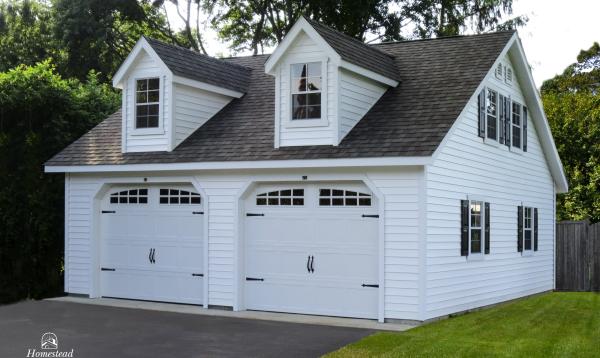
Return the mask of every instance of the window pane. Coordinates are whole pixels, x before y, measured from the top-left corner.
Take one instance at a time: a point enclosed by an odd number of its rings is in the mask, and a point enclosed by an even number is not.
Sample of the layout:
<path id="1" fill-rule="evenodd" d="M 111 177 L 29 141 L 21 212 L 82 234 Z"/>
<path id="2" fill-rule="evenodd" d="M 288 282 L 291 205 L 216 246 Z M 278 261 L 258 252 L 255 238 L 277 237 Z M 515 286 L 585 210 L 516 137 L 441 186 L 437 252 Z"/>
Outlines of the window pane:
<path id="1" fill-rule="evenodd" d="M 148 106 L 146 105 L 138 105 L 137 108 L 137 115 L 140 116 L 144 116 L 148 114 Z"/>
<path id="2" fill-rule="evenodd" d="M 148 189 L 139 189 L 139 195 L 145 195 L 143 196 L 147 195 L 148 191 Z"/>
<path id="3" fill-rule="evenodd" d="M 293 195 L 296 196 L 303 196 L 304 194 L 304 190 L 302 189 L 294 189 L 293 191 Z"/>
<path id="4" fill-rule="evenodd" d="M 170 189 L 170 191 L 169 189 L 170 195 L 179 195 L 179 190 L 174 189 Z"/>
<path id="5" fill-rule="evenodd" d="M 313 63 L 308 63 L 308 71 L 307 75 L 310 77 L 317 76 L 321 76 L 321 62 L 311 62 Z"/>
<path id="6" fill-rule="evenodd" d="M 291 74 L 292 78 L 305 77 L 306 72 L 305 68 L 305 64 L 293 64 L 291 67 Z"/>
<path id="7" fill-rule="evenodd" d="M 149 91 L 148 94 L 148 102 L 158 102 L 159 100 L 159 91 Z"/>
<path id="8" fill-rule="evenodd" d="M 512 144 L 515 147 L 520 148 L 521 146 L 521 130 L 519 127 L 513 126 L 512 137 L 513 137 Z"/>
<path id="9" fill-rule="evenodd" d="M 321 78 L 319 77 L 310 77 L 312 78 L 308 78 L 307 85 L 307 90 L 310 91 L 320 91 L 321 89 Z"/>
<path id="10" fill-rule="evenodd" d="M 154 128 L 158 127 L 158 116 L 149 116 L 148 119 L 148 125 L 146 125 L 150 128 Z"/>
<path id="11" fill-rule="evenodd" d="M 157 78 L 153 78 L 148 80 L 148 89 L 150 90 L 154 90 L 159 89 L 159 79 Z"/>
<path id="12" fill-rule="evenodd" d="M 119 203 L 127 203 L 127 197 L 119 197 Z"/>
<path id="13" fill-rule="evenodd" d="M 357 198 L 346 198 L 346 205 L 351 206 L 357 206 L 358 202 Z"/>
<path id="14" fill-rule="evenodd" d="M 138 190 L 136 189 L 132 189 L 134 190 L 129 190 L 129 195 L 132 196 L 132 195 L 137 196 L 138 194 Z"/>
<path id="15" fill-rule="evenodd" d="M 139 198 L 136 197 L 130 197 L 129 199 L 129 203 L 133 203 L 133 204 L 137 203 L 137 199 Z"/>
<path id="16" fill-rule="evenodd" d="M 114 196 L 110 198 L 110 202 L 111 204 L 115 204 L 118 203 L 118 197 Z"/>
<path id="17" fill-rule="evenodd" d="M 531 250 L 531 230 L 525 230 L 524 235 L 525 233 L 524 248 L 526 250 Z"/>
<path id="18" fill-rule="evenodd" d="M 268 205 L 279 205 L 279 199 L 277 198 L 268 198 Z"/>
<path id="19" fill-rule="evenodd" d="M 291 196 L 291 190 L 289 189 L 287 190 L 282 190 L 280 194 L 282 196 Z"/>
<path id="20" fill-rule="evenodd" d="M 294 106 L 292 115 L 292 119 L 305 119 L 307 114 L 306 107 L 304 106 Z"/>
<path id="21" fill-rule="evenodd" d="M 266 202 L 266 198 L 257 198 L 256 203 L 256 205 L 266 205 L 267 201 Z"/>
<path id="22" fill-rule="evenodd" d="M 168 195 L 168 189 L 160 189 L 160 195 Z"/>
<path id="23" fill-rule="evenodd" d="M 487 104 L 487 113 L 493 116 L 496 116 L 497 106 L 497 93 L 493 91 L 489 90 L 488 89 Z"/>
<path id="24" fill-rule="evenodd" d="M 304 199 L 302 198 L 294 198 L 293 201 L 293 205 L 304 205 Z"/>
<path id="25" fill-rule="evenodd" d="M 335 189 L 333 190 L 332 191 L 332 195 L 335 196 L 343 196 L 343 190 L 339 190 Z"/>
<path id="26" fill-rule="evenodd" d="M 159 113 L 159 106 L 158 104 L 154 104 L 152 105 L 148 105 L 148 115 L 156 115 L 156 117 Z"/>
<path id="27" fill-rule="evenodd" d="M 321 118 L 321 106 L 319 105 L 317 106 L 308 106 L 307 109 L 307 118 L 313 119 L 317 119 Z"/>
<path id="28" fill-rule="evenodd" d="M 343 206 L 343 198 L 333 198 L 332 201 L 332 205 L 335 206 Z"/>
<path id="29" fill-rule="evenodd" d="M 147 128 L 147 116 L 140 116 L 138 115 L 136 119 L 136 128 Z"/>
<path id="30" fill-rule="evenodd" d="M 331 199 L 327 198 L 321 198 L 319 201 L 319 205 L 324 206 L 330 206 L 331 204 Z"/>
<path id="31" fill-rule="evenodd" d="M 287 206 L 291 205 L 291 198 L 281 198 L 280 201 L 280 205 L 285 205 Z"/>
<path id="32" fill-rule="evenodd" d="M 371 198 L 360 198 L 359 201 L 359 205 L 362 206 L 371 206 Z"/>
<path id="33" fill-rule="evenodd" d="M 201 202 L 201 200 L 200 196 L 192 196 L 191 199 L 191 204 L 200 204 Z"/>
<path id="34" fill-rule="evenodd" d="M 346 191 L 345 195 L 348 196 L 357 196 L 357 192 L 351 191 Z"/>
<path id="35" fill-rule="evenodd" d="M 180 198 L 180 203 L 183 204 L 189 204 L 190 200 L 190 198 L 188 197 L 184 197 L 186 196 Z"/>
<path id="36" fill-rule="evenodd" d="M 298 79 L 293 79 L 292 82 L 292 92 L 305 92 L 306 90 L 306 86 L 307 82 L 305 78 L 300 78 Z"/>
<path id="37" fill-rule="evenodd" d="M 497 122 L 495 117 L 489 116 L 488 115 L 487 122 L 487 137 L 491 139 L 496 139 L 497 137 Z"/>
<path id="38" fill-rule="evenodd" d="M 331 193 L 330 189 L 320 189 L 320 196 L 330 196 L 331 194 Z"/>
<path id="39" fill-rule="evenodd" d="M 139 203 L 142 204 L 146 204 L 148 202 L 148 198 L 144 196 L 145 197 L 140 197 L 139 199 Z"/>
<path id="40" fill-rule="evenodd" d="M 146 103 L 147 101 L 147 92 L 137 92 L 136 95 L 136 102 L 139 103 Z"/>
<path id="41" fill-rule="evenodd" d="M 279 191 L 271 191 L 273 192 L 269 192 L 268 195 L 270 197 L 280 196 L 279 195 Z"/>
<path id="42" fill-rule="evenodd" d="M 471 252 L 474 253 L 481 253 L 481 229 L 472 229 L 471 232 Z"/>
<path id="43" fill-rule="evenodd" d="M 143 80 L 137 80 L 137 87 L 136 85 L 137 91 L 143 91 L 147 90 L 147 80 L 145 79 L 141 79 Z"/>
<path id="44" fill-rule="evenodd" d="M 306 95 L 307 97 L 307 105 L 320 105 L 321 103 L 321 94 L 319 93 L 313 93 Z"/>

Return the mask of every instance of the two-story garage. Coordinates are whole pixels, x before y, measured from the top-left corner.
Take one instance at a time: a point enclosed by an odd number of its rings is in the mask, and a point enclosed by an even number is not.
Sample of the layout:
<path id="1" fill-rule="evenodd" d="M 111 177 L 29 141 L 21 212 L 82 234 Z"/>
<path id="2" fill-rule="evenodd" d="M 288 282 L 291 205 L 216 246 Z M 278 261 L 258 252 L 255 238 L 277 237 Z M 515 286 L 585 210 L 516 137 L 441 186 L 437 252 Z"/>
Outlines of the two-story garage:
<path id="1" fill-rule="evenodd" d="M 217 59 L 142 37 L 116 74 L 112 83 L 122 90 L 122 108 L 46 163 L 47 172 L 65 173 L 65 291 L 94 298 L 102 296 L 226 307 L 236 310 L 258 310 L 379 319 L 424 320 L 553 289 L 554 277 L 555 194 L 569 189 L 518 35 L 510 32 L 369 45 L 301 17 L 272 55 Z"/>

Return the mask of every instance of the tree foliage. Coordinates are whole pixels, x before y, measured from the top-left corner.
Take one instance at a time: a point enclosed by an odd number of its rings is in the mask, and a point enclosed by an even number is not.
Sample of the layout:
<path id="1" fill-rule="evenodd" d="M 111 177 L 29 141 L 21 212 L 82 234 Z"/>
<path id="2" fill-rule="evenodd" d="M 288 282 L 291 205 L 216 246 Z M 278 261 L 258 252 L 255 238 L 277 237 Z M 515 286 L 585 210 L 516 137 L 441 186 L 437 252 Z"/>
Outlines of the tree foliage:
<path id="1" fill-rule="evenodd" d="M 559 195 L 557 201 L 557 215 L 559 220 L 576 220 L 589 219 L 593 222 L 600 222 L 600 94 L 598 90 L 600 83 L 600 46 L 595 42 L 590 49 L 581 51 L 577 58 L 577 62 L 567 67 L 562 74 L 544 82 L 542 86 L 542 97 L 545 109 L 562 162 L 569 181 L 570 188 L 568 193 Z"/>
<path id="2" fill-rule="evenodd" d="M 50 63 L 48 61 L 32 66 L 21 66 L 0 74 L 0 275 L 0 303 L 8 302 L 23 298 L 40 298 L 62 293 L 62 258 L 64 247 L 64 176 L 43 173 L 43 163 L 117 108 L 120 102 L 120 96 L 107 86 L 99 83 L 96 75 L 92 72 L 85 83 L 61 78 Z"/>
<path id="3" fill-rule="evenodd" d="M 294 1 L 290 0 L 218 0 L 215 12 L 212 23 L 221 38 L 231 42 L 233 51 L 251 50 L 256 54 L 264 48 L 279 43 L 298 18 L 303 15 L 323 23 L 363 41 L 368 33 L 374 35 L 376 40 L 400 40 L 407 34 L 411 37 L 426 38 L 437 36 L 457 35 L 469 30 L 480 32 L 502 29 L 507 29 L 522 25 L 528 20 L 524 17 L 517 17 L 503 22 L 504 18 L 512 13 L 512 0 L 346 0 L 326 2 L 311 0 Z M 205 0 L 211 3 L 215 0 Z"/>

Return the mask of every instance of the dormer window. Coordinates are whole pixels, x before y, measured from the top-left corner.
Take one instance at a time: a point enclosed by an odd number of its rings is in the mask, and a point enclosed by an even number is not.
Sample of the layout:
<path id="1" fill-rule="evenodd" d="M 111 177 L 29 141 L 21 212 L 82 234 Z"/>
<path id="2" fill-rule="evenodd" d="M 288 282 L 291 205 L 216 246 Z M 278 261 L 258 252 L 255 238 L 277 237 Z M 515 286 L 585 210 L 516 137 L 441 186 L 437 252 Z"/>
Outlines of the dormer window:
<path id="1" fill-rule="evenodd" d="M 160 82 L 159 78 L 148 78 L 144 79 L 136 79 L 136 87 L 135 108 L 136 112 L 135 116 L 136 120 L 136 129 L 145 128 L 159 128 L 159 122 Z"/>
<path id="2" fill-rule="evenodd" d="M 291 84 L 292 106 L 292 120 L 321 119 L 321 85 L 322 81 L 321 70 L 322 62 L 308 62 L 310 63 L 291 64 Z"/>

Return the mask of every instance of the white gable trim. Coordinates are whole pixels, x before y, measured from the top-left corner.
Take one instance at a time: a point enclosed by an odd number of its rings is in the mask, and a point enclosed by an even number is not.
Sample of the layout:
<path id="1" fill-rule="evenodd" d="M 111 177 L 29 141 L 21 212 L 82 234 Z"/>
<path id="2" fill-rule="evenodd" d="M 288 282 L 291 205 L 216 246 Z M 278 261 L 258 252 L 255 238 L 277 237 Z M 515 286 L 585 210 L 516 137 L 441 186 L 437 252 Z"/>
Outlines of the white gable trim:
<path id="1" fill-rule="evenodd" d="M 358 74 L 373 80 L 387 85 L 393 87 L 395 87 L 400 83 L 397 81 L 389 78 L 378 74 L 374 72 L 359 66 L 355 65 L 344 60 L 340 60 L 340 67 L 341 67 Z"/>
<path id="2" fill-rule="evenodd" d="M 270 55 L 268 60 L 265 63 L 265 72 L 274 76 L 274 73 L 276 66 L 287 51 L 287 50 L 293 43 L 296 38 L 303 32 L 312 40 L 317 43 L 319 47 L 323 49 L 325 53 L 338 63 L 341 59 L 339 55 L 314 29 L 306 20 L 304 17 L 301 17 L 292 27 L 281 43 L 277 47 L 274 52 Z"/>
<path id="3" fill-rule="evenodd" d="M 113 87 L 117 88 L 122 89 L 124 80 L 127 73 L 133 64 L 140 54 L 142 50 L 146 52 L 155 62 L 161 69 L 165 74 L 172 75 L 171 71 L 168 68 L 143 36 L 138 41 L 125 60 L 121 65 L 113 77 Z"/>
<path id="4" fill-rule="evenodd" d="M 345 167 L 379 167 L 402 166 L 421 166 L 431 163 L 431 157 L 424 156 L 422 157 L 389 157 L 367 158 L 325 159 L 301 160 L 277 160 L 255 161 L 211 162 L 181 163 L 170 163 L 111 165 L 56 166 L 45 166 L 45 172 L 52 173 L 81 173 L 104 172 L 132 172 L 155 171 L 210 170 L 253 169 L 294 168 L 322 168 Z"/>
<path id="5" fill-rule="evenodd" d="M 243 97 L 244 93 L 227 89 L 217 86 L 213 85 L 203 82 L 175 75 L 172 78 L 174 83 L 185 85 L 199 89 L 205 90 L 211 92 L 235 98 Z"/>
<path id="6" fill-rule="evenodd" d="M 541 145 L 554 181 L 557 193 L 564 193 L 568 191 L 568 182 L 550 130 L 548 122 L 544 112 L 542 103 L 538 93 L 518 35 L 515 33 L 501 52 L 489 71 L 494 71 L 500 61 L 510 52 L 516 74 L 516 79 L 524 79 L 525 81 L 519 82 L 525 98 L 527 106 L 532 114 L 529 116 L 536 127 Z M 468 104 L 476 98 L 480 92 L 485 86 L 485 81 L 486 75 L 475 91 L 465 105 L 454 123 L 442 141 L 433 154 L 431 158 L 435 160 L 449 139 L 454 133 L 458 125 L 458 118 L 461 118 L 467 110 Z"/>

